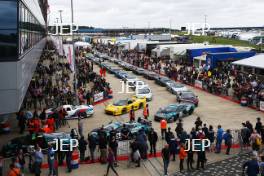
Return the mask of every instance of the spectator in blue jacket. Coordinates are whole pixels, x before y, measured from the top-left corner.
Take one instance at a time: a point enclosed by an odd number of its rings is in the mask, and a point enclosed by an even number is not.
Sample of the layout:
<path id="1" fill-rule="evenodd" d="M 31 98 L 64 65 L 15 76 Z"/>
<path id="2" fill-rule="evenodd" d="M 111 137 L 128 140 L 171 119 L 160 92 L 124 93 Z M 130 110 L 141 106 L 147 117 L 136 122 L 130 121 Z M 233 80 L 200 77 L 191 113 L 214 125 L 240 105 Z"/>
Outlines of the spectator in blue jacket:
<path id="1" fill-rule="evenodd" d="M 34 168 L 35 176 L 40 176 L 41 174 L 41 167 L 44 157 L 40 147 L 39 147 L 37 144 L 35 148 L 34 159 L 35 157 Z"/>
<path id="2" fill-rule="evenodd" d="M 221 145 L 222 143 L 224 130 L 222 129 L 221 125 L 218 125 L 217 135 L 216 140 L 216 149 L 215 153 L 220 153 L 221 151 Z"/>
<path id="3" fill-rule="evenodd" d="M 226 153 L 228 155 L 229 155 L 232 144 L 232 138 L 233 138 L 229 129 L 228 129 L 224 135 L 223 138 L 225 141 L 225 145 L 227 146 Z"/>
<path id="4" fill-rule="evenodd" d="M 171 154 L 173 157 L 172 161 L 175 161 L 176 157 L 176 155 L 178 152 L 177 146 L 178 147 L 176 139 L 174 136 L 175 135 L 173 135 L 169 143 L 170 156 Z"/>
<path id="5" fill-rule="evenodd" d="M 243 164 L 243 174 L 245 170 L 246 167 L 246 174 L 249 176 L 257 176 L 259 173 L 259 167 L 258 163 L 257 158 L 256 156 L 253 156 L 252 159 Z"/>
<path id="6" fill-rule="evenodd" d="M 139 151 L 142 158 L 143 159 L 147 159 L 147 152 L 148 148 L 147 141 L 147 137 L 145 133 L 144 129 L 140 129 L 138 135 L 136 137 L 136 142 L 140 143 L 139 144 Z"/>
<path id="7" fill-rule="evenodd" d="M 55 164 L 55 150 L 53 148 L 51 144 L 49 144 L 48 153 L 48 158 L 49 172 L 49 176 L 54 176 L 56 175 Z"/>

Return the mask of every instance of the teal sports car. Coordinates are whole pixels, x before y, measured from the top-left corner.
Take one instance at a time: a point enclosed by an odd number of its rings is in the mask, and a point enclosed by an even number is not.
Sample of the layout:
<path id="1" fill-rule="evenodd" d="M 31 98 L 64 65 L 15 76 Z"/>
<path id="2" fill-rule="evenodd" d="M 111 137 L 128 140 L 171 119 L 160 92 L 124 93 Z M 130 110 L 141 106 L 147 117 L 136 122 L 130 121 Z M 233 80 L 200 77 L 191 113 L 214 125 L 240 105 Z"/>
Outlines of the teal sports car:
<path id="1" fill-rule="evenodd" d="M 162 121 L 160 120 L 164 119 L 168 122 L 173 122 L 177 120 L 179 118 L 187 116 L 192 114 L 193 113 L 195 109 L 195 105 L 193 104 L 185 103 L 182 103 L 178 104 L 171 104 L 163 108 L 160 108 L 156 113 L 154 116 L 154 120 L 157 121 Z"/>
<path id="2" fill-rule="evenodd" d="M 119 141 L 125 140 L 122 136 L 122 130 L 125 128 L 127 128 L 128 132 L 128 138 L 129 140 L 135 138 L 141 129 L 145 131 L 145 133 L 148 133 L 152 127 L 152 122 L 144 119 L 139 118 L 138 121 L 134 122 L 125 122 L 127 123 L 119 122 L 113 122 L 103 127 L 103 131 L 106 133 L 106 137 L 109 137 L 110 135 L 111 130 L 115 130 L 116 134 L 116 139 Z M 93 135 L 96 139 L 98 144 L 99 137 L 98 135 L 100 128 L 96 128 L 90 132 L 90 135 Z"/>

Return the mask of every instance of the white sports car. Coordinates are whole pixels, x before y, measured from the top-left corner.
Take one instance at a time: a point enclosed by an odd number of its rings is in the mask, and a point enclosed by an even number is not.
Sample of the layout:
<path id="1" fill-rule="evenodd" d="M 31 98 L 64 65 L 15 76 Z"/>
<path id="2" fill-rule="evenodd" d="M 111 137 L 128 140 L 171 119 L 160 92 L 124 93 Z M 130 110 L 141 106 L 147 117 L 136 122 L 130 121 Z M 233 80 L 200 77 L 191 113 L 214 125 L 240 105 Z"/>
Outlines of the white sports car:
<path id="1" fill-rule="evenodd" d="M 143 86 L 145 87 L 141 87 L 135 90 L 135 93 L 137 98 L 143 98 L 145 97 L 147 101 L 151 101 L 152 99 L 152 95 L 153 97 L 151 89 L 147 86 Z"/>
<path id="2" fill-rule="evenodd" d="M 131 87 L 133 90 L 145 87 L 146 86 L 147 86 L 149 85 L 144 82 L 140 80 L 136 80 Z"/>
<path id="3" fill-rule="evenodd" d="M 136 76 L 132 75 L 126 75 L 124 79 L 122 80 L 128 83 L 127 84 L 130 86 L 133 86 L 134 85 L 134 81 L 135 83 L 138 79 Z"/>
<path id="4" fill-rule="evenodd" d="M 62 108 L 66 111 L 67 115 L 66 115 L 65 119 L 76 119 L 80 116 L 82 118 L 86 118 L 92 116 L 94 112 L 94 107 L 91 105 L 80 105 L 76 106 L 72 105 L 64 105 L 54 109 L 50 109 L 46 110 L 46 114 L 49 115 L 50 115 L 56 110 L 58 111 L 62 109 Z"/>
<path id="5" fill-rule="evenodd" d="M 181 92 L 186 91 L 188 91 L 188 89 L 185 85 L 174 82 L 170 82 L 172 83 L 168 83 L 167 86 L 167 90 L 173 94 L 177 95 L 178 94 Z"/>

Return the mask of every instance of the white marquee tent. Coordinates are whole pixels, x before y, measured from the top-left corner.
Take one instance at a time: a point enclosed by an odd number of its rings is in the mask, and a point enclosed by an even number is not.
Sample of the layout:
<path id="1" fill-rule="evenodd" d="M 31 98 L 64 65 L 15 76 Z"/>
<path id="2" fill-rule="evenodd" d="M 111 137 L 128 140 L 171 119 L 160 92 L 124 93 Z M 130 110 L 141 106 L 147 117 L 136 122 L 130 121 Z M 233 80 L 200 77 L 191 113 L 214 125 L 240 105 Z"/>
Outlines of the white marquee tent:
<path id="1" fill-rule="evenodd" d="M 233 62 L 232 64 L 237 65 L 249 67 L 255 68 L 264 69 L 264 54 L 258 54 L 260 55 L 256 55 L 252 57 L 237 61 Z"/>
<path id="2" fill-rule="evenodd" d="M 78 47 L 91 48 L 92 47 L 90 43 L 79 41 L 74 43 L 74 47 Z"/>

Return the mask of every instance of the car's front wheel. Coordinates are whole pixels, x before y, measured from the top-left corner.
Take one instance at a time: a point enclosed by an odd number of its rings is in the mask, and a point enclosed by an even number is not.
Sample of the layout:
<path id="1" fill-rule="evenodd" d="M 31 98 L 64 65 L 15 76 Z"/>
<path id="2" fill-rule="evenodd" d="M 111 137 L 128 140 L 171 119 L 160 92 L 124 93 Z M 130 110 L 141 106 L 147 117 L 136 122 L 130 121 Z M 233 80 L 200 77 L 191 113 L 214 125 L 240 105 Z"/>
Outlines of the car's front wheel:
<path id="1" fill-rule="evenodd" d="M 126 108 L 122 109 L 122 114 L 124 114 L 128 111 L 125 109 Z"/>
<path id="2" fill-rule="evenodd" d="M 192 107 L 189 111 L 189 115 L 191 115 L 193 113 L 194 109 Z"/>
<path id="3" fill-rule="evenodd" d="M 179 117 L 178 113 L 176 116 L 175 114 L 173 121 L 174 119 L 174 123 Z"/>

